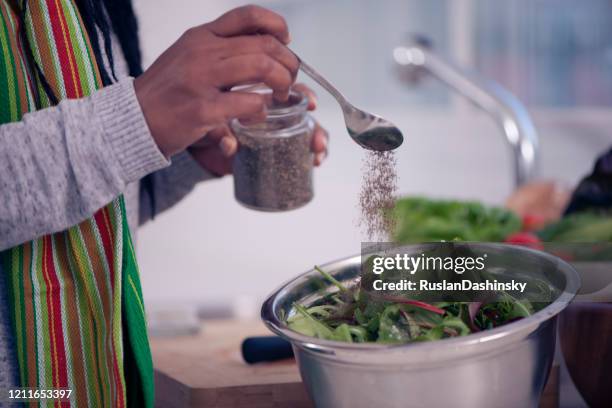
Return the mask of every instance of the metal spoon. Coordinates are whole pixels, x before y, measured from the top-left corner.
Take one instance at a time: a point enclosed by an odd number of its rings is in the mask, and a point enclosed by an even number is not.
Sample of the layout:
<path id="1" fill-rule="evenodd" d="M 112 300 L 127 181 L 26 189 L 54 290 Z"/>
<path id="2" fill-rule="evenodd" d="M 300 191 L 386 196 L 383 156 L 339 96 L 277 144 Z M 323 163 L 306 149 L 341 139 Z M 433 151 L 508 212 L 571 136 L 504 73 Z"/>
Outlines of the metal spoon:
<path id="1" fill-rule="evenodd" d="M 366 149 L 378 151 L 384 151 L 393 150 L 399 147 L 403 141 L 403 136 L 400 130 L 390 122 L 378 116 L 359 109 L 354 106 L 328 81 L 309 65 L 304 62 L 301 58 L 297 57 L 300 62 L 300 67 L 301 71 L 308 75 L 330 93 L 337 101 L 340 105 L 343 111 L 346 127 L 351 138 L 362 147 Z"/>

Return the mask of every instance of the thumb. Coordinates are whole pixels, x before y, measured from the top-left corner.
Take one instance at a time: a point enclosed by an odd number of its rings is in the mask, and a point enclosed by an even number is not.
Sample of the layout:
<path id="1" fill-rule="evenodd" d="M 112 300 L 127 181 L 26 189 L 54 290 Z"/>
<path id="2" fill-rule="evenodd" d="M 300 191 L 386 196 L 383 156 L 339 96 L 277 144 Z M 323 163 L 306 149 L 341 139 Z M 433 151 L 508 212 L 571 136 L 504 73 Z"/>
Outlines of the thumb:
<path id="1" fill-rule="evenodd" d="M 231 157 L 236 153 L 238 146 L 237 140 L 228 126 L 224 125 L 211 131 L 209 136 L 212 143 L 216 143 L 218 146 L 222 154 L 226 157 Z"/>
<path id="2" fill-rule="evenodd" d="M 233 134 L 229 133 L 221 138 L 219 142 L 219 148 L 224 156 L 228 158 L 234 155 L 238 148 L 238 142 Z"/>
<path id="3" fill-rule="evenodd" d="M 228 126 L 224 125 L 212 130 L 208 132 L 200 139 L 191 145 L 191 147 L 196 148 L 207 148 L 218 145 L 222 138 L 228 135 L 231 135 L 231 132 Z"/>
<path id="4" fill-rule="evenodd" d="M 238 147 L 238 142 L 228 126 L 224 125 L 210 131 L 200 140 L 192 145 L 192 148 L 199 149 L 209 149 L 211 148 L 219 150 L 223 156 L 228 158 L 233 156 L 236 152 Z"/>

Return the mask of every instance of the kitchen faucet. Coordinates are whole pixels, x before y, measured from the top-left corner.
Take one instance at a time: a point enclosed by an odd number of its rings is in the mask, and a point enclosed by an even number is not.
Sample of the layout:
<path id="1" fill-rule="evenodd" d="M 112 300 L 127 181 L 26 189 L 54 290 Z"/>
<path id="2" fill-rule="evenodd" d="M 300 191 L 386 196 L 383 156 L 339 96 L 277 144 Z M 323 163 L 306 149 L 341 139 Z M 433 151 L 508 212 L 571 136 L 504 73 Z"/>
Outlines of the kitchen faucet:
<path id="1" fill-rule="evenodd" d="M 539 149 L 537 132 L 525 107 L 514 95 L 495 82 L 467 72 L 442 59 L 433 52 L 429 40 L 421 36 L 414 36 L 408 45 L 396 47 L 393 53 L 394 59 L 402 68 L 402 72 L 409 82 L 417 83 L 428 73 L 455 90 L 483 110 L 491 115 L 501 127 L 504 135 L 513 152 L 515 185 L 517 187 L 533 179 L 537 170 L 539 158 Z"/>

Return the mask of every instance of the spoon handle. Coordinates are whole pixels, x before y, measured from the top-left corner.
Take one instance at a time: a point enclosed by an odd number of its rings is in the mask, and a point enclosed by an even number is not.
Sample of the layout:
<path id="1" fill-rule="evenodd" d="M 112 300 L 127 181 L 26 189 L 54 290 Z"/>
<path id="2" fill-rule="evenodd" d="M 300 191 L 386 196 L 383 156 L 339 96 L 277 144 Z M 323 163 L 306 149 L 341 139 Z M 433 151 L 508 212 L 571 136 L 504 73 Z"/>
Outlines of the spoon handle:
<path id="1" fill-rule="evenodd" d="M 313 68 L 302 60 L 299 56 L 296 55 L 300 63 L 300 70 L 309 76 L 330 93 L 341 105 L 344 109 L 348 102 L 341 92 L 336 89 L 331 83 L 322 76 Z"/>

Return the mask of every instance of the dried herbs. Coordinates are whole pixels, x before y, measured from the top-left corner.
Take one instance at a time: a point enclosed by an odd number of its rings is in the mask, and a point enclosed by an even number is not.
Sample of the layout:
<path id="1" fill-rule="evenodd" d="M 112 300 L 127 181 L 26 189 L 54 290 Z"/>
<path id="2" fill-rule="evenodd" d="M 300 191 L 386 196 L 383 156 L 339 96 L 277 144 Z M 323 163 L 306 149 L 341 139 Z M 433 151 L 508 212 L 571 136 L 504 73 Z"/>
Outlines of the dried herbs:
<path id="1" fill-rule="evenodd" d="M 289 137 L 261 137 L 244 134 L 239 136 L 240 144 L 234 164 L 235 190 L 235 196 L 238 201 L 251 208 L 273 211 L 284 211 L 298 208 L 310 202 L 313 197 L 313 184 L 312 180 L 313 160 L 311 149 L 311 133 L 306 129 L 301 132 Z"/>
<path id="2" fill-rule="evenodd" d="M 265 96 L 267 108 L 267 116 L 264 122 L 253 124 L 244 124 L 237 120 L 232 121 L 232 128 L 239 142 L 239 148 L 233 164 L 235 198 L 242 204 L 252 209 L 264 211 L 286 211 L 298 208 L 310 202 L 314 195 L 312 178 L 314 157 L 311 151 L 311 146 L 314 122 L 307 112 L 308 99 L 302 94 L 292 90 L 287 101 L 280 102 L 273 99 L 271 90 L 267 88 L 256 88 L 255 91 Z"/>
<path id="3" fill-rule="evenodd" d="M 393 211 L 395 205 L 397 186 L 396 161 L 394 151 L 367 151 L 362 169 L 363 179 L 359 198 L 360 218 L 360 224 L 369 240 L 386 240 L 392 235 L 395 222 Z"/>

